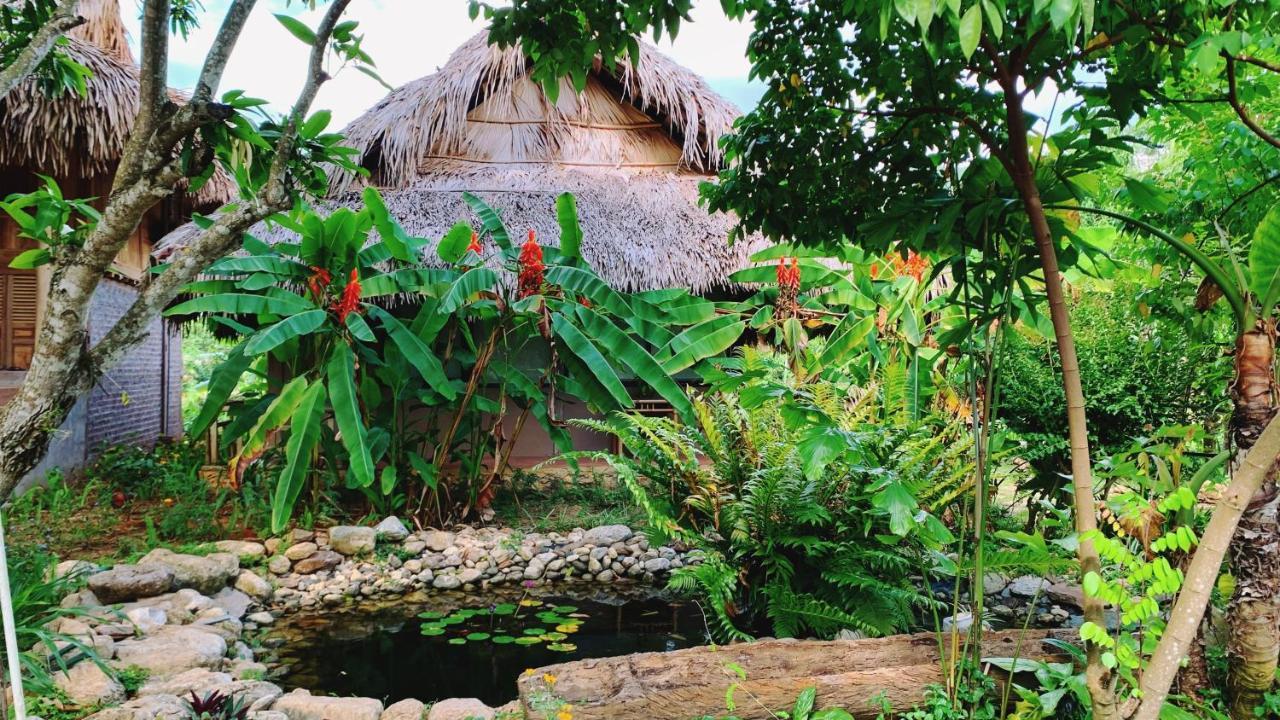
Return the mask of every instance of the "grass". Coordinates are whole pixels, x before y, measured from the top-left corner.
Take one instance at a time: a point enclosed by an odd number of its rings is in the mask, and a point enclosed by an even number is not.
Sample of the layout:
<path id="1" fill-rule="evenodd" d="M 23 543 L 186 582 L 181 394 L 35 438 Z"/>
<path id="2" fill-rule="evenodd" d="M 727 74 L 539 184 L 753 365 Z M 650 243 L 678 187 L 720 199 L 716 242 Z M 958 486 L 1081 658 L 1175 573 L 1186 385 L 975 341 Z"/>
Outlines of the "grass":
<path id="1" fill-rule="evenodd" d="M 590 528 L 602 525 L 621 524 L 641 529 L 646 523 L 643 512 L 635 504 L 629 493 L 610 476 L 598 474 L 588 477 L 569 477 L 558 475 L 534 475 L 522 472 L 517 474 L 498 492 L 492 507 L 499 521 L 517 528 L 537 532 L 564 532 L 576 527 Z"/>

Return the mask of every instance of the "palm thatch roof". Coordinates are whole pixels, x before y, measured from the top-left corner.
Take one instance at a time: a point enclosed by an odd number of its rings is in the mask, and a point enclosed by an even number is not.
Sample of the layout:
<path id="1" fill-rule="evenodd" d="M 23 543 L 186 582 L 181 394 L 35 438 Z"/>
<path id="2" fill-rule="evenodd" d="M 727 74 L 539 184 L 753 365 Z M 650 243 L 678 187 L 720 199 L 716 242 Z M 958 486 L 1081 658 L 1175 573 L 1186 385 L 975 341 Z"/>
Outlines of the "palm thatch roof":
<path id="1" fill-rule="evenodd" d="M 41 89 L 37 80 L 31 77 L 12 89 L 0 104 L 0 167 L 25 168 L 61 177 L 109 177 L 118 162 L 136 117 L 139 99 L 139 69 L 133 61 L 121 19 L 118 0 L 81 0 L 78 11 L 87 21 L 73 31 L 62 50 L 90 71 L 84 95 L 68 92 L 52 98 Z M 219 171 L 196 193 L 194 200 L 197 206 L 216 206 L 235 196 L 234 184 L 226 174 Z M 176 91 L 170 91 L 170 98 L 179 103 L 184 97 Z"/>
<path id="2" fill-rule="evenodd" d="M 598 62 L 579 93 L 565 79 L 554 102 L 529 76 L 529 65 L 522 49 L 492 47 L 483 31 L 459 46 L 439 71 L 399 87 L 345 128 L 346 144 L 360 150 L 360 164 L 370 172 L 367 178 L 339 172 L 331 180 L 330 205 L 357 206 L 362 185 L 376 185 L 408 233 L 425 238 L 441 238 L 458 220 L 480 225 L 461 196 L 468 190 L 500 211 L 513 236 L 534 228 L 543 244 L 559 244 L 554 198 L 566 191 L 576 194 L 584 236 L 582 254 L 606 282 L 623 291 L 685 286 L 698 293 L 730 285 L 727 275 L 750 264 L 749 256 L 765 244 L 759 236 L 728 244 L 733 216 L 709 213 L 697 203 L 697 185 L 714 178 L 724 161 L 718 142 L 740 113 L 696 74 L 644 43 L 638 63 L 622 61 L 612 70 Z M 287 230 L 260 227 L 258 235 L 272 242 L 288 238 Z M 163 257 L 182 241 L 174 237 L 156 251 Z M 423 261 L 440 262 L 429 248 Z"/>

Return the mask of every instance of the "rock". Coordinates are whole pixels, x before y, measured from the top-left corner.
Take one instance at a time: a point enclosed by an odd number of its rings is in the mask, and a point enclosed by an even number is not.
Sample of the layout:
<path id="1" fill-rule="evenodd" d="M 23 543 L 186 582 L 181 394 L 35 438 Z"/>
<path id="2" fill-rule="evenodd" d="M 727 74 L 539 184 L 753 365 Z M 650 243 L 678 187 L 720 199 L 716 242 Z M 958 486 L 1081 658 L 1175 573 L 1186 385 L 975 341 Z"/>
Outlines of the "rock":
<path id="1" fill-rule="evenodd" d="M 383 712 L 381 716 L 381 720 L 423 720 L 426 707 L 423 703 L 415 699 L 410 698 L 399 701 L 387 707 Z"/>
<path id="2" fill-rule="evenodd" d="M 153 607 L 135 607 L 124 612 L 126 617 L 142 634 L 149 634 L 167 623 L 167 616 L 165 611 L 160 608 L 152 606 Z"/>
<path id="3" fill-rule="evenodd" d="M 271 710 L 249 711 L 246 716 L 246 720 L 289 720 L 289 716 L 282 712 Z"/>
<path id="4" fill-rule="evenodd" d="M 153 695 L 136 698 L 118 706 L 102 710 L 87 717 L 93 720 L 185 720 L 188 716 L 186 705 L 178 697 L 171 695 Z"/>
<path id="5" fill-rule="evenodd" d="M 347 556 L 354 556 L 373 552 L 376 544 L 376 533 L 373 528 L 354 526 L 334 526 L 329 529 L 329 542 L 332 550 Z"/>
<path id="6" fill-rule="evenodd" d="M 265 678 L 268 672 L 268 668 L 265 664 L 253 661 L 245 660 L 237 660 L 232 662 L 230 670 L 230 674 L 235 678 L 239 680 L 249 679 L 258 680 Z"/>
<path id="7" fill-rule="evenodd" d="M 293 571 L 299 574 L 308 575 L 323 570 L 331 569 L 341 564 L 343 560 L 342 556 L 332 550 L 324 550 L 315 553 L 309 557 L 294 564 Z"/>
<path id="8" fill-rule="evenodd" d="M 999 573 L 986 573 L 983 577 L 983 591 L 985 595 L 992 595 L 997 594 L 1004 590 L 1008 585 L 1009 581 L 1005 576 Z"/>
<path id="9" fill-rule="evenodd" d="M 545 566 L 541 560 L 534 559 L 530 560 L 523 573 L 523 577 L 528 580 L 536 580 L 542 577 L 545 570 Z"/>
<path id="10" fill-rule="evenodd" d="M 1025 575 L 1014 579 L 1010 582 L 1007 588 L 1012 595 L 1029 598 L 1038 595 L 1043 595 L 1044 591 L 1049 587 L 1050 583 L 1046 579 L 1031 575 Z"/>
<path id="11" fill-rule="evenodd" d="M 496 717 L 494 709 L 475 698 L 452 698 L 437 702 L 432 705 L 427 715 L 427 720 L 492 720 Z"/>
<path id="12" fill-rule="evenodd" d="M 201 695 L 217 686 L 232 683 L 232 677 L 228 673 L 212 671 L 206 668 L 193 668 L 175 675 L 149 678 L 137 691 L 137 696 L 142 697 L 152 695 L 173 695 L 181 697 L 187 696 L 191 691 Z"/>
<path id="13" fill-rule="evenodd" d="M 120 668 L 135 665 L 150 671 L 153 676 L 174 675 L 190 669 L 199 667 L 213 669 L 218 668 L 227 650 L 227 642 L 220 635 L 192 626 L 164 626 L 151 635 L 140 639 L 127 639 L 116 643 L 116 663 Z"/>
<path id="14" fill-rule="evenodd" d="M 603 583 L 611 583 L 615 578 L 615 572 L 611 569 L 605 569 L 595 576 L 596 581 Z"/>
<path id="15" fill-rule="evenodd" d="M 318 547 L 314 542 L 306 541 L 289 546 L 283 553 L 284 557 L 295 562 L 306 558 L 318 551 Z"/>
<path id="16" fill-rule="evenodd" d="M 953 630 L 963 633 L 967 632 L 972 629 L 974 621 L 974 615 L 970 612 L 962 612 L 942 619 L 942 631 L 949 632 Z M 983 624 L 984 629 L 990 629 L 990 627 L 985 621 Z"/>
<path id="17" fill-rule="evenodd" d="M 299 528 L 294 528 L 290 533 L 288 537 L 290 544 L 295 544 L 314 541 L 316 534 L 312 531 Z"/>
<path id="18" fill-rule="evenodd" d="M 644 563 L 644 567 L 647 572 L 664 572 L 670 569 L 671 562 L 668 558 L 660 557 L 648 560 Z"/>
<path id="19" fill-rule="evenodd" d="M 58 563 L 55 567 L 53 573 L 54 579 L 87 577 L 101 570 L 96 564 L 82 560 L 68 560 Z"/>
<path id="20" fill-rule="evenodd" d="M 457 575 L 449 574 L 441 574 L 435 576 L 432 582 L 433 587 L 440 589 L 456 589 L 462 585 L 462 581 Z"/>
<path id="21" fill-rule="evenodd" d="M 95 594 L 87 589 L 77 592 L 71 593 L 64 597 L 60 604 L 60 607 L 67 608 L 90 608 L 99 607 L 103 604 Z"/>
<path id="22" fill-rule="evenodd" d="M 479 580 L 483 577 L 483 571 L 473 568 L 469 568 L 462 571 L 458 574 L 459 581 L 463 584 L 473 583 Z"/>
<path id="23" fill-rule="evenodd" d="M 224 610 L 229 617 L 236 619 L 243 618 L 252 601 L 247 594 L 234 588 L 225 587 L 210 598 L 212 606 Z"/>
<path id="24" fill-rule="evenodd" d="M 106 571 L 97 573 L 88 578 L 88 588 L 100 602 L 110 604 L 131 601 L 136 599 L 156 596 L 171 591 L 176 576 L 172 570 L 166 567 L 144 567 L 124 565 Z"/>
<path id="25" fill-rule="evenodd" d="M 443 552 L 448 548 L 453 545 L 455 539 L 455 535 L 449 532 L 438 530 L 432 530 L 421 534 L 421 539 L 426 548 L 434 552 Z"/>
<path id="26" fill-rule="evenodd" d="M 1045 593 L 1052 601 L 1063 605 L 1067 605 L 1079 609 L 1083 609 L 1084 601 L 1084 595 L 1081 587 L 1075 584 L 1059 582 L 1051 584 L 1046 588 Z"/>
<path id="27" fill-rule="evenodd" d="M 295 691 L 284 695 L 277 699 L 271 709 L 286 714 L 290 720 L 379 720 L 383 710 L 382 702 L 369 698 L 331 697 L 313 696 Z"/>
<path id="28" fill-rule="evenodd" d="M 274 574 L 281 575 L 288 573 L 292 567 L 292 562 L 284 555 L 274 555 L 268 563 L 268 570 Z"/>
<path id="29" fill-rule="evenodd" d="M 159 547 L 146 555 L 138 563 L 139 567 L 160 567 L 170 569 L 174 575 L 174 588 L 191 588 L 210 596 L 229 583 L 239 572 L 239 562 L 237 556 L 227 553 L 213 553 L 205 557 L 176 553 Z"/>
<path id="30" fill-rule="evenodd" d="M 376 535 L 393 542 L 400 542 L 408 538 L 410 533 L 408 529 L 398 517 L 393 516 L 389 516 L 382 521 L 374 528 Z"/>
<path id="31" fill-rule="evenodd" d="M 214 547 L 219 551 L 237 556 L 241 562 L 252 561 L 265 556 L 267 551 L 264 545 L 256 542 L 235 540 L 222 540 L 214 543 Z"/>
<path id="32" fill-rule="evenodd" d="M 846 628 L 839 631 L 834 638 L 836 640 L 858 640 L 863 639 L 867 636 L 862 631 Z"/>
<path id="33" fill-rule="evenodd" d="M 240 573 L 235 582 L 234 588 L 260 601 L 264 601 L 269 598 L 273 590 L 272 584 L 252 571 L 245 570 Z"/>
<path id="34" fill-rule="evenodd" d="M 407 553 L 417 556 L 422 554 L 426 549 L 426 544 L 419 540 L 410 539 L 405 541 L 402 546 L 403 550 Z"/>
<path id="35" fill-rule="evenodd" d="M 65 672 L 57 672 L 54 677 L 57 687 L 62 690 L 73 704 L 79 707 L 89 707 L 97 705 L 108 705 L 124 702 L 126 695 L 124 686 L 93 662 L 85 660 L 78 663 Z"/>
<path id="36" fill-rule="evenodd" d="M 268 538 L 264 543 L 265 550 L 268 555 L 274 555 L 278 553 L 283 542 L 282 538 Z"/>
<path id="37" fill-rule="evenodd" d="M 269 612 L 262 611 L 253 613 L 246 616 L 245 620 L 263 626 L 273 624 L 276 618 Z"/>
<path id="38" fill-rule="evenodd" d="M 631 538 L 634 533 L 630 528 L 623 524 L 599 526 L 586 531 L 582 538 L 582 543 L 600 546 L 608 546 L 618 542 L 623 542 Z"/>

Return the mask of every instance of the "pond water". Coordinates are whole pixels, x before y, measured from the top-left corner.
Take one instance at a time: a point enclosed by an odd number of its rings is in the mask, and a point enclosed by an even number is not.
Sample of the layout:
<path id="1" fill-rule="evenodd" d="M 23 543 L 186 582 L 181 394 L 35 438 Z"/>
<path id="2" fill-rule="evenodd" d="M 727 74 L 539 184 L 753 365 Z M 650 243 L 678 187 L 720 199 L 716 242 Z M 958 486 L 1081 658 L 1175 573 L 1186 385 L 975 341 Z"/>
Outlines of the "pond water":
<path id="1" fill-rule="evenodd" d="M 286 641 L 277 654 L 290 671 L 278 682 L 288 689 L 303 687 L 316 694 L 374 697 L 389 703 L 411 697 L 428 703 L 450 697 L 476 697 L 494 707 L 517 698 L 516 678 L 526 669 L 574 660 L 689 647 L 707 643 L 706 625 L 698 605 L 653 595 L 630 597 L 604 594 L 510 595 L 469 596 L 459 593 L 435 593 L 423 602 L 408 601 L 388 606 L 349 609 L 282 618 L 269 635 Z"/>

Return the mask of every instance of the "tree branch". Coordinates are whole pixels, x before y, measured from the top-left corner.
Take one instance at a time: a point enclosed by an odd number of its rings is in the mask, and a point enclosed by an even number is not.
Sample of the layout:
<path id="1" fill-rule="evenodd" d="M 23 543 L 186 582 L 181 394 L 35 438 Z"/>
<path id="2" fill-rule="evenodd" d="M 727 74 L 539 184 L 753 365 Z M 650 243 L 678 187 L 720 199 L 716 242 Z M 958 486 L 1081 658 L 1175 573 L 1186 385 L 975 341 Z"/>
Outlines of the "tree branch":
<path id="1" fill-rule="evenodd" d="M 1280 140 L 1261 127 L 1248 112 L 1239 99 L 1237 89 L 1237 79 L 1235 65 L 1236 59 L 1228 55 L 1226 59 L 1226 73 L 1228 84 L 1228 102 L 1241 120 L 1256 136 L 1276 148 L 1280 148 Z"/>
<path id="2" fill-rule="evenodd" d="M 992 155 L 1012 174 L 1013 164 L 1004 147 L 998 142 L 997 138 L 979 124 L 974 118 L 954 107 L 940 106 L 921 106 L 903 110 L 889 110 L 885 111 L 865 109 L 856 109 L 833 107 L 834 109 L 872 117 L 884 117 L 908 119 L 931 115 L 951 117 L 972 131 Z"/>
<path id="3" fill-rule="evenodd" d="M 192 96 L 192 103 L 210 100 L 217 90 L 229 59 L 241 33 L 256 3 L 256 0 L 234 0 L 227 12 L 207 56 Z"/>
<path id="4" fill-rule="evenodd" d="M 85 19 L 76 13 L 77 0 L 60 0 L 48 20 L 39 28 L 25 48 L 19 53 L 12 64 L 0 70 L 0 100 L 4 99 L 10 91 L 33 72 L 48 55 L 59 38 L 67 31 L 84 23 Z"/>
<path id="5" fill-rule="evenodd" d="M 113 194 L 139 181 L 144 169 L 143 161 L 151 144 L 153 134 L 159 123 L 159 119 L 167 99 L 167 62 L 170 7 L 169 0 L 146 0 L 143 10 L 138 112 L 118 165 L 112 188 Z"/>

